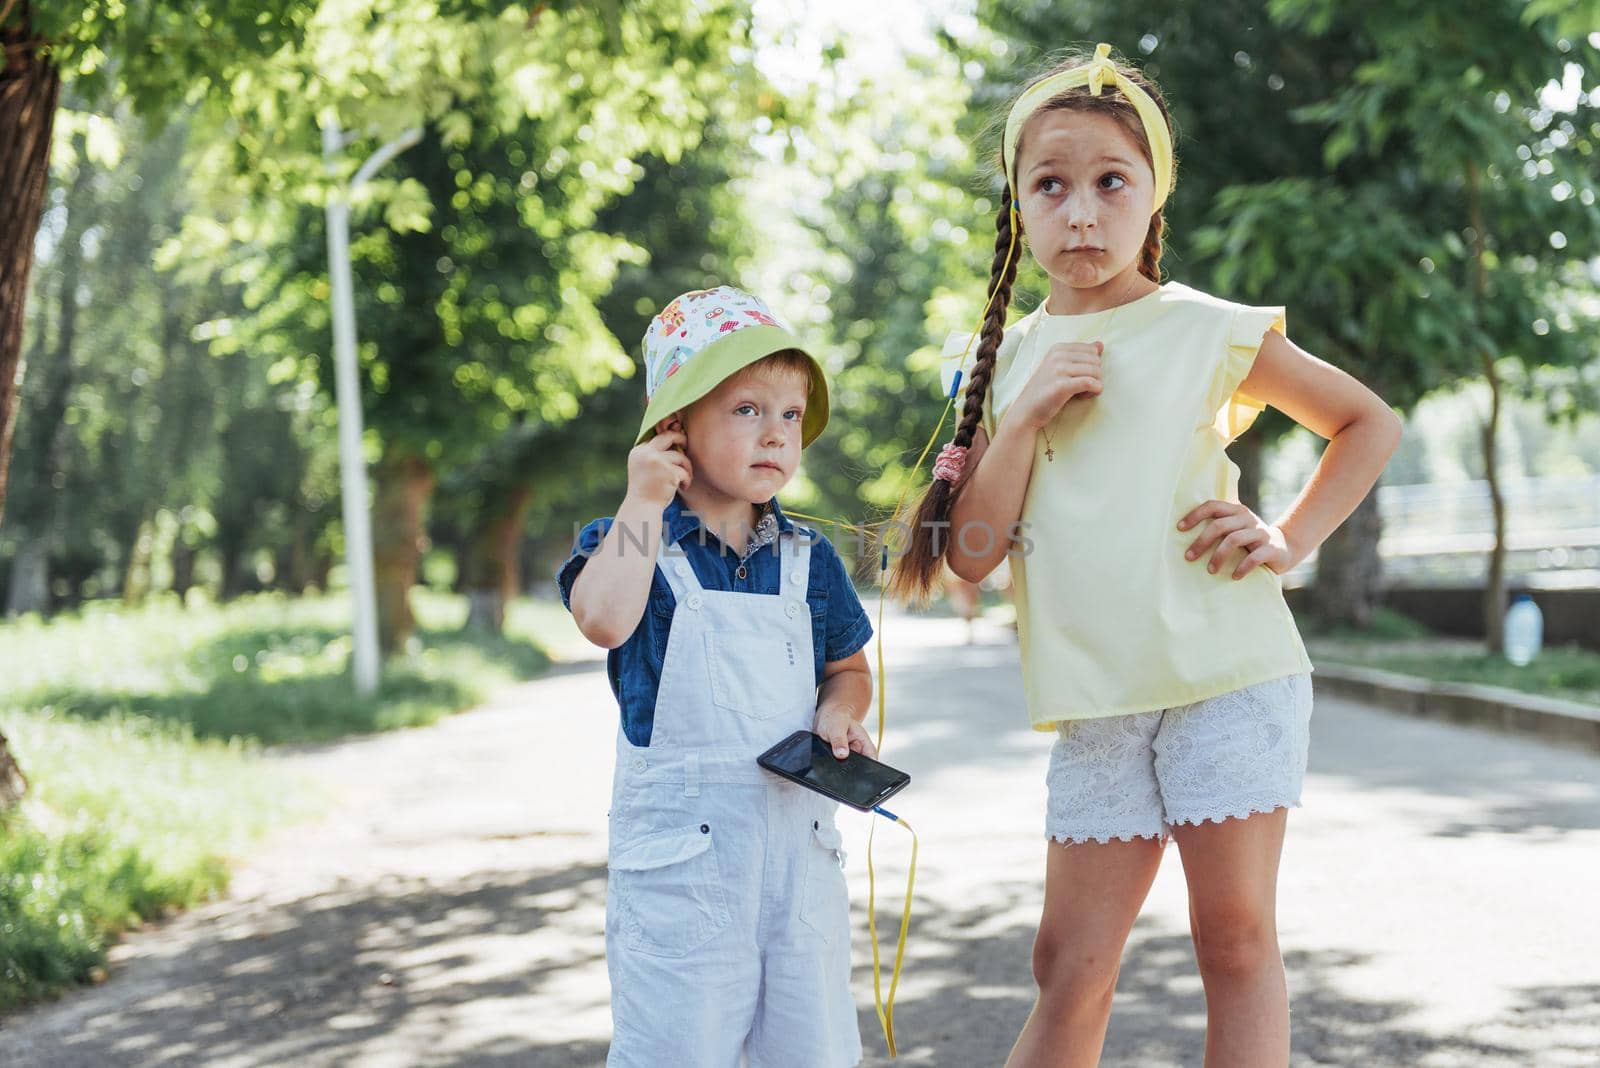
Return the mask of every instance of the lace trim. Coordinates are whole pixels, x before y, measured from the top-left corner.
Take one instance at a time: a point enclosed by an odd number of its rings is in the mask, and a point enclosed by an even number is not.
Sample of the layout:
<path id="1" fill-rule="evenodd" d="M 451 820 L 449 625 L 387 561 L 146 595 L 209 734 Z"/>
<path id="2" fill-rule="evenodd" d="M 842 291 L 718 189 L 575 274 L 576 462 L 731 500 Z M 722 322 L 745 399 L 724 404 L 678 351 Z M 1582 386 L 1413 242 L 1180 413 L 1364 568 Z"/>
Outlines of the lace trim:
<path id="1" fill-rule="evenodd" d="M 1061 834 L 1048 834 L 1049 839 L 1064 845 L 1085 844 L 1092 842 L 1099 844 L 1108 844 L 1112 841 L 1132 842 L 1136 839 L 1151 840 L 1163 840 L 1168 836 L 1166 832 L 1160 833 L 1109 833 L 1102 835 L 1091 833 L 1080 836 Z"/>
<path id="2" fill-rule="evenodd" d="M 1170 825 L 1196 825 L 1207 822 L 1220 824 L 1228 819 L 1245 819 L 1252 815 L 1270 813 L 1280 808 L 1289 809 L 1302 808 L 1302 802 L 1299 798 L 1285 802 L 1264 802 L 1240 804 L 1217 813 L 1208 813 L 1195 816 L 1186 816 L 1170 821 Z"/>

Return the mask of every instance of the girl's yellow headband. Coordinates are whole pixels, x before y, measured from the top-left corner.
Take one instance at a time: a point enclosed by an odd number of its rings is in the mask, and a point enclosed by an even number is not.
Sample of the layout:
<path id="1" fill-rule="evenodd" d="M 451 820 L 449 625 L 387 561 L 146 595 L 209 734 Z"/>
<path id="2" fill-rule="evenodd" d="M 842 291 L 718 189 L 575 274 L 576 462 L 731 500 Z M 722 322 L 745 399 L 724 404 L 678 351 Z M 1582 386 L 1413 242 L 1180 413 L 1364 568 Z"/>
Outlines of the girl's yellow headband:
<path id="1" fill-rule="evenodd" d="M 1087 85 L 1093 95 L 1098 96 L 1107 79 L 1134 105 L 1144 127 L 1151 152 L 1155 186 L 1152 214 L 1163 206 L 1171 190 L 1173 173 L 1173 147 L 1167 122 L 1158 105 L 1140 86 L 1120 73 L 1109 58 L 1110 44 L 1099 43 L 1089 63 L 1044 78 L 1030 86 L 1023 92 L 1011 110 L 1006 125 L 1003 147 L 1006 170 L 1013 198 L 1018 196 L 1016 154 L 1021 132 L 1028 118 L 1045 103 L 1065 90 Z"/>

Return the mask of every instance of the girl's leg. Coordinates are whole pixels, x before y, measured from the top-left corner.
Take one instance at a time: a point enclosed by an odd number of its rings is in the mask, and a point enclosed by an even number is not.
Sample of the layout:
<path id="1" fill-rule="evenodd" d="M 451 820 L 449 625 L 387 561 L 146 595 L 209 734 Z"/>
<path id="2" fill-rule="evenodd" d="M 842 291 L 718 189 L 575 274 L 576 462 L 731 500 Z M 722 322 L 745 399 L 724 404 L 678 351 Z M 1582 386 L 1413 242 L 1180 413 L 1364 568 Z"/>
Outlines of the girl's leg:
<path id="1" fill-rule="evenodd" d="M 1206 1068 L 1284 1068 L 1289 1062 L 1289 1012 L 1286 980 L 1276 932 L 1276 891 L 1278 867 L 1287 819 L 1287 808 L 1214 823 L 1183 824 L 1173 827 L 1188 883 L 1192 930 L 1207 1003 Z"/>
<path id="2" fill-rule="evenodd" d="M 1033 972 L 1040 991 L 1038 998 L 1006 1064 L 1010 1068 L 1094 1068 L 1100 1056 L 1123 948 L 1159 867 L 1163 848 L 1159 839 L 1137 838 L 1130 841 L 1092 842 L 1067 845 L 1052 841 L 1048 847 L 1045 903 L 1033 954 Z"/>

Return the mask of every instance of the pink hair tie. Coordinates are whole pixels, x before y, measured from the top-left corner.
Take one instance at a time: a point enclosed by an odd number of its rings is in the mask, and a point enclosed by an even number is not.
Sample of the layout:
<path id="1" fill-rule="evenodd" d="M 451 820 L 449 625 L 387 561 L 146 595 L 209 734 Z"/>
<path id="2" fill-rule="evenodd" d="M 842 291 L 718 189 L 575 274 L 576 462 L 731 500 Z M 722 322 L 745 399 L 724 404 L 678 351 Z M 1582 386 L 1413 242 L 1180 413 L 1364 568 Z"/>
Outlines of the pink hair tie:
<path id="1" fill-rule="evenodd" d="M 947 481 L 953 485 L 960 480 L 968 451 L 966 447 L 956 446 L 953 441 L 944 445 L 936 458 L 933 468 L 933 479 Z"/>

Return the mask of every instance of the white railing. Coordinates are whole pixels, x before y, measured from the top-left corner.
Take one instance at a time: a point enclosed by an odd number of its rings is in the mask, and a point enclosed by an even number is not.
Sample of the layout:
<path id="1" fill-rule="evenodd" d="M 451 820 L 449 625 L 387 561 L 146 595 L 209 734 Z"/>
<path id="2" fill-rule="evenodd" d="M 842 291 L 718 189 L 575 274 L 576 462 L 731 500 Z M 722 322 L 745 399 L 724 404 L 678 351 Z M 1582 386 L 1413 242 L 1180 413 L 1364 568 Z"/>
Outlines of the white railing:
<path id="1" fill-rule="evenodd" d="M 1383 526 L 1379 547 L 1386 584 L 1412 586 L 1468 584 L 1484 580 L 1493 539 L 1493 517 L 1487 483 L 1482 480 L 1462 483 L 1379 486 L 1378 501 Z M 1600 475 L 1506 480 L 1501 486 L 1506 512 L 1507 575 L 1532 586 L 1600 586 Z M 1285 577 L 1287 586 L 1307 583 L 1314 572 L 1314 557 Z M 1269 499 L 1264 504 L 1267 515 L 1279 515 L 1291 498 Z"/>

